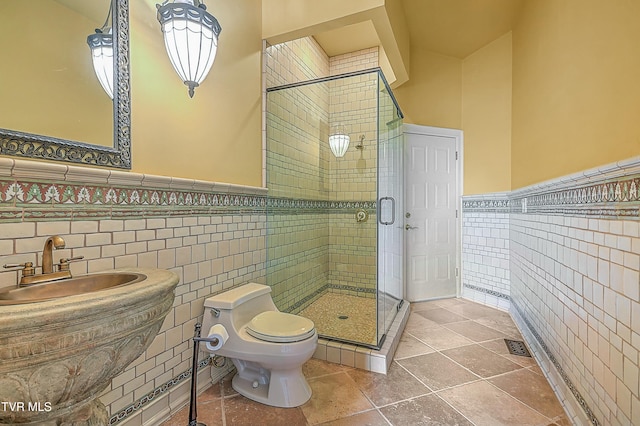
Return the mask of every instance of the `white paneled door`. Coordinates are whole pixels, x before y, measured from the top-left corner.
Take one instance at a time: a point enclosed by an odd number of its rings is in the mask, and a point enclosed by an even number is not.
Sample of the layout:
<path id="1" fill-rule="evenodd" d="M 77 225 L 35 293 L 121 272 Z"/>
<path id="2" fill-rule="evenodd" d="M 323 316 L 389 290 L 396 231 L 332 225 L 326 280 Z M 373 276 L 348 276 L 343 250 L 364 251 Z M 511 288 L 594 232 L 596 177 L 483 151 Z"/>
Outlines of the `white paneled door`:
<path id="1" fill-rule="evenodd" d="M 406 274 L 406 296 L 409 301 L 417 301 L 455 296 L 459 294 L 458 274 L 460 246 L 459 225 L 459 216 L 461 189 L 461 166 L 460 153 L 462 146 L 462 132 L 457 130 L 411 125 L 405 125 L 405 211 L 404 215 Z"/>

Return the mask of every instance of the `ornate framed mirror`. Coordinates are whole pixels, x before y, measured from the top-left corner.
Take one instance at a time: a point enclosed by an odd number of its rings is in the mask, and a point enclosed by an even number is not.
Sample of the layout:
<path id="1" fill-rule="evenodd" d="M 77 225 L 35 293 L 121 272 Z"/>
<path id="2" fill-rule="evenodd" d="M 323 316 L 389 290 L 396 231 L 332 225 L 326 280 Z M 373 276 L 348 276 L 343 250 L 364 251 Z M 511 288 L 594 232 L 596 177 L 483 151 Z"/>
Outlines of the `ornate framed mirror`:
<path id="1" fill-rule="evenodd" d="M 131 169 L 131 126 L 129 50 L 129 0 L 104 0 L 88 2 L 84 0 L 45 0 L 38 2 L 0 2 L 0 50 L 6 58 L 12 58 L 0 72 L 0 155 L 45 160 L 53 160 L 93 166 Z M 93 71 L 87 37 L 104 22 L 111 15 L 114 63 L 113 100 L 104 92 Z M 52 87 L 54 94 L 47 92 Z"/>

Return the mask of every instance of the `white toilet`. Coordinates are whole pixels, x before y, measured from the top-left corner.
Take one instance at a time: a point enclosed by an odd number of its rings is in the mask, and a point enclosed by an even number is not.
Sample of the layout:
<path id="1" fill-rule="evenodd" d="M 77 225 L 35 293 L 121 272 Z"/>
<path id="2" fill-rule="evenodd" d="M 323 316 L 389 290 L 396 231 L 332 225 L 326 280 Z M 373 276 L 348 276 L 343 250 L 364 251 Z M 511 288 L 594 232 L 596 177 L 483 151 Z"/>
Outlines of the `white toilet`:
<path id="1" fill-rule="evenodd" d="M 219 349 L 212 351 L 202 345 L 203 349 L 231 359 L 237 370 L 232 382 L 233 389 L 248 398 L 258 402 L 277 407 L 298 407 L 311 398 L 311 390 L 302 373 L 302 365 L 311 358 L 315 351 L 317 343 L 317 334 L 314 324 L 311 320 L 295 315 L 281 312 L 277 309 L 270 295 L 271 288 L 265 285 L 250 283 L 216 295 L 205 300 L 205 309 L 202 330 L 203 338 L 214 324 L 221 324 L 226 329 L 228 336 L 226 341 Z"/>

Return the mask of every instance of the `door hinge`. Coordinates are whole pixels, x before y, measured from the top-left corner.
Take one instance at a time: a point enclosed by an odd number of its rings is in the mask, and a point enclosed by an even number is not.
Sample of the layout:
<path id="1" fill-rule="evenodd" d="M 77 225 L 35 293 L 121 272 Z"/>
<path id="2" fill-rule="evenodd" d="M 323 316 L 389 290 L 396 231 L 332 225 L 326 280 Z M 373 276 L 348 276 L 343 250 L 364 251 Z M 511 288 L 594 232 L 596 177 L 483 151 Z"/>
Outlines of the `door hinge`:
<path id="1" fill-rule="evenodd" d="M 456 213 L 454 214 L 456 214 L 456 218 L 458 218 L 458 209 L 456 209 Z"/>
<path id="2" fill-rule="evenodd" d="M 457 277 L 459 273 L 459 270 L 456 266 L 455 271 L 455 273 L 456 277 Z"/>
<path id="3" fill-rule="evenodd" d="M 455 160 L 458 160 L 458 151 L 456 151 L 455 154 Z"/>

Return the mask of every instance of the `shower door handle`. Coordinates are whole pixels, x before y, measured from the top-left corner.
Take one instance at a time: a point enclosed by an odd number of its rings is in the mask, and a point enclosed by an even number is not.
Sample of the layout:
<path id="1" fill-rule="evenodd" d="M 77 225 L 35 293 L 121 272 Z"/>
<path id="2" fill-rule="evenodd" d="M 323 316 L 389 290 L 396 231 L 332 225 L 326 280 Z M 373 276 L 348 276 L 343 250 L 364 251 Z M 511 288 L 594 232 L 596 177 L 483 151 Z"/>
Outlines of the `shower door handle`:
<path id="1" fill-rule="evenodd" d="M 379 206 L 378 219 L 380 224 L 385 225 L 390 225 L 394 223 L 395 223 L 395 199 L 392 197 L 381 197 L 379 200 Z M 391 219 L 392 220 L 388 221 L 383 220 L 382 214 L 382 210 L 383 202 L 386 201 L 390 201 L 391 203 Z"/>

